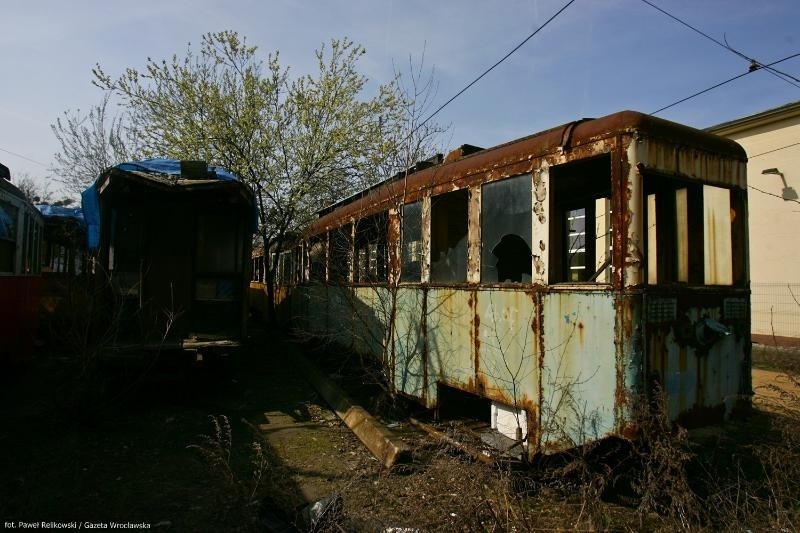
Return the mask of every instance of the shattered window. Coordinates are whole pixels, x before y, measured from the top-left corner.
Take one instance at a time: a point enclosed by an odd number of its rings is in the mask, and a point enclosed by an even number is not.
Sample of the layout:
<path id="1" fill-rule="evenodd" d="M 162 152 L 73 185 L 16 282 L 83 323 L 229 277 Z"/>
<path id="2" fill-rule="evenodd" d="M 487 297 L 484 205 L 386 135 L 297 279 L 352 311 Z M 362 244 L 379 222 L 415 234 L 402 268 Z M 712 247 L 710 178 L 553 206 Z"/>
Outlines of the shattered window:
<path id="1" fill-rule="evenodd" d="M 531 281 L 531 229 L 532 183 L 530 174 L 523 175 L 483 185 L 481 195 L 481 281 L 487 283 L 520 282 L 527 283 Z"/>
<path id="2" fill-rule="evenodd" d="M 329 281 L 342 283 L 349 281 L 350 266 L 352 261 L 351 234 L 351 226 L 349 224 L 331 231 L 329 236 L 330 256 L 330 264 Z"/>
<path id="3" fill-rule="evenodd" d="M 402 220 L 401 281 L 408 282 L 419 282 L 421 278 L 422 244 L 422 206 L 420 201 L 403 205 Z"/>
<path id="4" fill-rule="evenodd" d="M 611 163 L 609 154 L 551 167 L 550 171 L 551 185 L 550 204 L 551 208 L 550 223 L 550 283 L 569 282 L 611 283 L 612 228 L 611 223 Z"/>
<path id="5" fill-rule="evenodd" d="M 359 220 L 356 225 L 355 248 L 356 267 L 354 273 L 355 281 L 361 283 L 383 281 L 387 281 L 388 248 L 387 243 L 388 213 L 385 212 Z"/>
<path id="6" fill-rule="evenodd" d="M 431 201 L 431 261 L 430 282 L 466 282 L 467 270 L 468 200 L 468 190 L 464 189 L 433 197 Z"/>

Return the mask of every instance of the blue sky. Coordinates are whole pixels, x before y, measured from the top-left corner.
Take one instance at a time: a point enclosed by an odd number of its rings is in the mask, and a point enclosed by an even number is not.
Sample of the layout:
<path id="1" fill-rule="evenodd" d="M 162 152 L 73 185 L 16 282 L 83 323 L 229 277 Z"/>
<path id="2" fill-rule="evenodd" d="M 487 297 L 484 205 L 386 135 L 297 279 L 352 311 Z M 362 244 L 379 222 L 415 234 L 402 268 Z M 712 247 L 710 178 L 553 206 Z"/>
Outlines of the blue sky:
<path id="1" fill-rule="evenodd" d="M 3 30 L 0 34 L 0 161 L 11 168 L 13 177 L 25 173 L 43 180 L 59 146 L 49 127 L 65 109 L 87 109 L 101 100 L 101 92 L 91 85 L 91 68 L 98 62 L 112 76 L 129 67 L 143 67 L 147 57 L 164 58 L 185 51 L 188 42 L 197 43 L 204 32 L 231 29 L 243 35 L 264 54 L 279 49 L 282 63 L 300 74 L 314 67 L 313 51 L 331 38 L 349 37 L 368 49 L 360 68 L 375 85 L 390 80 L 394 63 L 401 64 L 425 50 L 427 64 L 436 66 L 439 84 L 436 104 L 442 103 L 512 48 L 560 8 L 566 0 L 463 1 L 459 2 L 336 0 L 321 1 L 261 0 L 140 0 L 128 3 L 110 1 L 6 0 L 0 6 Z M 472 144 L 487 147 L 583 117 L 598 117 L 624 109 L 650 112 L 747 70 L 747 62 L 685 28 L 639 0 L 577 0 L 563 14 L 436 118 L 453 126 L 448 145 Z M 796 0 L 651 0 L 659 6 L 765 64 L 800 52 L 800 1 Z M 761 70 L 658 115 L 696 127 L 709 126 L 800 99 L 800 89 Z M 775 66 L 800 79 L 800 56 Z"/>

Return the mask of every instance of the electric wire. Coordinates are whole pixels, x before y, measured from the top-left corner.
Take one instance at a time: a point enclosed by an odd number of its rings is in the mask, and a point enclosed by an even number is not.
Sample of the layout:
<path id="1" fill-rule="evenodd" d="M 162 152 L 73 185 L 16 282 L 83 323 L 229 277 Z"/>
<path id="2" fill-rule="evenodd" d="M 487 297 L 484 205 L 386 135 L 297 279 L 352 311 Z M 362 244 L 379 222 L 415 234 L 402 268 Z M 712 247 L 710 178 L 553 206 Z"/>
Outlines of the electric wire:
<path id="1" fill-rule="evenodd" d="M 49 169 L 49 166 L 36 160 L 30 158 L 18 153 L 2 148 L 0 148 L 0 151 L 5 152 L 12 155 L 26 160 L 33 163 L 41 166 L 45 168 Z"/>
<path id="2" fill-rule="evenodd" d="M 648 114 L 654 115 L 672 107 L 710 91 L 731 82 L 757 71 L 755 70 L 749 70 L 741 74 L 740 74 L 702 90 L 681 99 Z M 787 57 L 771 63 L 765 66 L 771 66 L 796 57 L 800 56 L 800 53 L 796 53 Z"/>
<path id="3" fill-rule="evenodd" d="M 757 154 L 748 157 L 751 159 L 765 155 L 785 149 L 796 146 L 800 145 L 800 142 L 798 142 L 787 145 Z"/>
<path id="4" fill-rule="evenodd" d="M 411 136 L 453 101 L 464 93 L 495 68 L 506 60 L 548 25 L 572 4 L 576 1 L 570 0 L 564 5 L 554 14 L 504 56 L 487 69 L 438 108 L 425 119 L 409 133 L 409 137 Z"/>
<path id="5" fill-rule="evenodd" d="M 641 0 L 641 1 L 684 26 L 688 28 L 721 47 L 748 61 L 755 67 L 764 69 L 780 79 L 800 89 L 800 79 L 787 73 L 771 68 L 771 64 L 764 64 L 757 60 L 744 54 L 695 27 L 685 21 L 670 13 L 648 0 Z"/>

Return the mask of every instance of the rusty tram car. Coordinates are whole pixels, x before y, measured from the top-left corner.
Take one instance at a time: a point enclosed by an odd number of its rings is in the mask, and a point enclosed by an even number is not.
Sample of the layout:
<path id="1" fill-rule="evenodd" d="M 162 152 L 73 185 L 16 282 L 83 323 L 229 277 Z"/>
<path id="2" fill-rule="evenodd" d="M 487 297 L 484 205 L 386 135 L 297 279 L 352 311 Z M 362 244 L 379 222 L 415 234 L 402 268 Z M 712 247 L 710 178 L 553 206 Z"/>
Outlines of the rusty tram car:
<path id="1" fill-rule="evenodd" d="M 39 306 L 42 287 L 41 268 L 41 246 L 44 221 L 41 215 L 32 203 L 28 201 L 22 191 L 12 184 L 9 169 L 0 163 L 0 296 L 0 367 L 21 363 L 33 353 L 37 330 Z"/>
<path id="2" fill-rule="evenodd" d="M 239 347 L 245 335 L 247 314 L 246 295 L 252 239 L 257 213 L 252 192 L 239 178 L 226 170 L 200 161 L 150 159 L 120 164 L 106 170 L 82 195 L 83 214 L 86 222 L 88 248 L 94 259 L 94 275 L 97 283 L 106 284 L 113 299 L 108 315 L 117 323 L 109 325 L 107 355 L 131 355 L 167 351 L 187 354 L 199 361 L 205 356 L 225 356 Z"/>
<path id="3" fill-rule="evenodd" d="M 522 445 L 529 455 L 561 450 L 608 437 L 631 437 L 637 434 L 638 407 L 663 390 L 668 418 L 688 427 L 723 421 L 751 396 L 746 154 L 737 143 L 695 129 L 629 110 L 597 119 L 583 119 L 485 150 L 467 145 L 375 186 L 319 213 L 295 251 L 282 254 L 279 282 L 293 287 L 284 304 L 300 329 L 381 359 L 393 390 L 434 409 L 456 390 L 481 398 L 492 428 Z"/>

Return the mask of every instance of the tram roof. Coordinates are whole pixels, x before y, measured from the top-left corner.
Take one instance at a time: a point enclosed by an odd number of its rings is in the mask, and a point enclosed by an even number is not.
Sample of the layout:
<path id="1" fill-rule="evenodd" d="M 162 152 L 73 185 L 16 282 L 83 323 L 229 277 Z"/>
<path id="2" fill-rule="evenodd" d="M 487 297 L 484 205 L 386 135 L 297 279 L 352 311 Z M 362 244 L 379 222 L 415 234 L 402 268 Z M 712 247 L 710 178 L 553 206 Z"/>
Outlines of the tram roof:
<path id="1" fill-rule="evenodd" d="M 311 224 L 306 233 L 314 234 L 325 228 L 336 226 L 339 220 L 373 213 L 379 205 L 388 208 L 387 202 L 400 196 L 412 196 L 422 190 L 451 182 L 460 176 L 482 173 L 504 164 L 551 154 L 560 149 L 568 149 L 625 133 L 638 132 L 648 137 L 681 146 L 687 146 L 743 162 L 748 159 L 744 150 L 737 142 L 698 129 L 635 111 L 625 110 L 599 118 L 586 118 L 564 124 L 537 133 L 465 155 L 454 160 L 449 155 L 442 163 L 431 166 L 424 166 L 420 171 L 415 167 L 376 184 L 317 212 L 319 217 Z M 404 177 L 402 190 L 395 185 Z"/>

